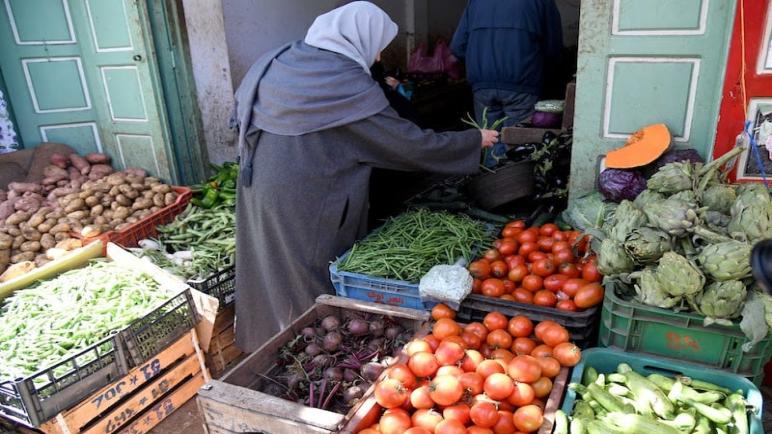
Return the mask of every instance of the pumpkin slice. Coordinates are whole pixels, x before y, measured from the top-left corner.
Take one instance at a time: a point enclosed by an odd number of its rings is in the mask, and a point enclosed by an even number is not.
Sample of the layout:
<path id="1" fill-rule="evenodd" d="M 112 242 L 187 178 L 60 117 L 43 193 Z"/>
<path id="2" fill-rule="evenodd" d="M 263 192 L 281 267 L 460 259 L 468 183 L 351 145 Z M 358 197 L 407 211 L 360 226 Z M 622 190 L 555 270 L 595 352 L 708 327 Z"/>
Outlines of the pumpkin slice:
<path id="1" fill-rule="evenodd" d="M 605 162 L 605 166 L 609 168 L 620 169 L 626 169 L 639 167 L 647 165 L 653 162 L 661 156 L 669 147 L 671 140 L 671 136 L 667 127 L 665 124 L 653 124 L 645 127 L 637 131 L 630 136 L 625 145 L 606 154 Z"/>

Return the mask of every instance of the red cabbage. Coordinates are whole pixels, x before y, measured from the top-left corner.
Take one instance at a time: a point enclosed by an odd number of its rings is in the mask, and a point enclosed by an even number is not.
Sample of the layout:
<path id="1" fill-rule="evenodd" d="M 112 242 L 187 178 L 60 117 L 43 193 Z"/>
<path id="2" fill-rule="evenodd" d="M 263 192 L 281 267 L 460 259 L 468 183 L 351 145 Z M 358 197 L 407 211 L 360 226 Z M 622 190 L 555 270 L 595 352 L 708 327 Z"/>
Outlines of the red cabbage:
<path id="1" fill-rule="evenodd" d="M 558 113 L 542 112 L 538 112 L 538 111 L 533 114 L 531 122 L 534 127 L 541 128 L 552 128 L 559 127 L 561 123 L 562 118 L 562 114 Z"/>
<path id="2" fill-rule="evenodd" d="M 697 151 L 691 148 L 684 149 L 673 149 L 667 152 L 654 162 L 652 164 L 654 171 L 658 170 L 663 166 L 672 162 L 689 161 L 693 163 L 704 163 L 703 159 L 697 152 Z"/>
<path id="3" fill-rule="evenodd" d="M 620 202 L 625 199 L 629 200 L 633 200 L 643 191 L 647 188 L 647 183 L 643 174 L 635 170 L 607 169 L 600 174 L 598 181 L 598 190 L 606 199 L 616 202 Z"/>

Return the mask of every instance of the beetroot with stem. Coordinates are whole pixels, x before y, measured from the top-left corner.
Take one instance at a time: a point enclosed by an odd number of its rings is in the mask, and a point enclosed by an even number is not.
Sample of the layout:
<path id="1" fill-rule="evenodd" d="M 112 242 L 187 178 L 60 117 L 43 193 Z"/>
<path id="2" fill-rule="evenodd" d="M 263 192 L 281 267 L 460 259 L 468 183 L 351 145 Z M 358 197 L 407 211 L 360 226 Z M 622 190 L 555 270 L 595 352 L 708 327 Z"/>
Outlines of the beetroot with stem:
<path id="1" fill-rule="evenodd" d="M 355 401 L 363 396 L 366 390 L 359 385 L 355 385 L 346 389 L 343 393 L 343 399 L 346 404 L 351 405 Z"/>
<path id="2" fill-rule="evenodd" d="M 370 322 L 369 327 L 369 333 L 374 337 L 379 337 L 383 336 L 384 332 L 384 325 L 383 321 L 377 320 Z"/>
<path id="3" fill-rule="evenodd" d="M 352 335 L 357 336 L 361 336 L 365 335 L 369 333 L 369 325 L 364 319 L 355 318 L 348 322 L 347 329 Z"/>
<path id="4" fill-rule="evenodd" d="M 385 329 L 385 337 L 388 339 L 395 339 L 399 336 L 402 331 L 402 327 L 395 325 L 389 327 Z"/>
<path id="5" fill-rule="evenodd" d="M 343 338 L 340 333 L 336 332 L 330 332 L 324 337 L 322 345 L 325 351 L 332 352 L 336 351 L 340 346 L 343 340 Z"/>
<path id="6" fill-rule="evenodd" d="M 307 345 L 304 351 L 309 356 L 314 357 L 322 353 L 322 348 L 318 345 L 314 343 L 310 343 L 312 344 Z"/>
<path id="7" fill-rule="evenodd" d="M 373 362 L 369 362 L 362 366 L 360 370 L 361 376 L 366 380 L 370 382 L 376 381 L 377 379 L 385 369 L 385 367 L 379 363 Z"/>
<path id="8" fill-rule="evenodd" d="M 317 336 L 316 331 L 316 329 L 312 327 L 306 327 L 302 330 L 301 334 L 305 340 L 311 340 L 313 339 Z"/>
<path id="9" fill-rule="evenodd" d="M 328 332 L 330 332 L 338 329 L 340 325 L 340 321 L 337 317 L 333 315 L 329 315 L 323 319 L 321 323 L 321 327 Z"/>
<path id="10" fill-rule="evenodd" d="M 326 369 L 323 374 L 324 378 L 330 381 L 338 382 L 342 380 L 344 375 L 343 370 L 338 367 L 332 367 Z"/>

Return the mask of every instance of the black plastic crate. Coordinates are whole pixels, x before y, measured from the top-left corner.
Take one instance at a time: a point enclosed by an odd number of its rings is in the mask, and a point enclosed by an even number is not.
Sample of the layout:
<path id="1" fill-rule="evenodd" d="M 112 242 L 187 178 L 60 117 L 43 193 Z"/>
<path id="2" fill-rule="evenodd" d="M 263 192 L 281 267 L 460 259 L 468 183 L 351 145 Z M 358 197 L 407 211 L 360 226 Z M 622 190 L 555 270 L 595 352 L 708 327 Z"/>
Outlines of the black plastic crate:
<path id="1" fill-rule="evenodd" d="M 571 312 L 530 304 L 521 303 L 484 296 L 477 294 L 470 294 L 461 304 L 457 316 L 463 322 L 481 321 L 488 313 L 496 311 L 510 317 L 518 315 L 525 315 L 536 323 L 547 320 L 551 320 L 565 327 L 571 335 L 571 339 L 578 347 L 585 348 L 593 346 L 597 339 L 597 332 L 600 319 L 600 307 L 598 306 L 579 312 Z"/>
<path id="2" fill-rule="evenodd" d="M 193 288 L 203 293 L 219 299 L 219 311 L 234 302 L 235 296 L 235 265 L 226 268 L 215 273 L 204 279 L 198 280 L 188 280 L 187 283 Z"/>
<path id="3" fill-rule="evenodd" d="M 53 365 L 27 377 L 4 382 L 0 382 L 0 415 L 5 418 L 29 426 L 38 426 L 62 411 L 72 407 L 92 393 L 125 375 L 129 369 L 119 333 L 116 333 Z"/>
<path id="4" fill-rule="evenodd" d="M 134 321 L 121 332 L 122 339 L 126 346 L 131 368 L 148 360 L 182 336 L 196 325 L 198 319 L 190 290 L 186 289 L 173 297 L 143 317 Z"/>

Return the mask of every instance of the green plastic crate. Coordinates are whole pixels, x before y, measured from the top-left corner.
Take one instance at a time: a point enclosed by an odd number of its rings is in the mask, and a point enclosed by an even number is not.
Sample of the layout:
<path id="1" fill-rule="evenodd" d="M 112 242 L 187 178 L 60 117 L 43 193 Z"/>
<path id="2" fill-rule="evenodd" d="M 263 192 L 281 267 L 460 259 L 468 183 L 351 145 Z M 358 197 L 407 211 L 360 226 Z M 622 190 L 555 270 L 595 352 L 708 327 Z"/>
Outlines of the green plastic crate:
<path id="1" fill-rule="evenodd" d="M 763 398 L 758 388 L 748 380 L 737 375 L 722 371 L 706 369 L 700 365 L 683 362 L 677 362 L 667 359 L 638 354 L 631 354 L 608 348 L 594 348 L 582 352 L 582 361 L 573 370 L 570 383 L 579 383 L 586 366 L 592 366 L 600 373 L 607 374 L 616 371 L 618 364 L 623 362 L 628 364 L 637 372 L 643 375 L 657 373 L 668 376 L 681 375 L 708 382 L 734 390 L 742 390 L 747 402 L 753 409 L 749 418 L 751 434 L 763 434 L 762 413 Z M 567 393 L 563 402 L 562 409 L 569 416 L 572 412 L 577 395 L 572 389 L 567 389 Z"/>
<path id="2" fill-rule="evenodd" d="M 750 352 L 743 352 L 741 346 L 748 341 L 738 325 L 728 326 L 715 325 L 703 326 L 704 316 L 691 313 L 680 313 L 670 310 L 647 306 L 637 302 L 624 300 L 615 291 L 613 286 L 607 285 L 603 304 L 598 342 L 598 346 L 616 348 L 629 352 L 638 352 L 667 358 L 678 361 L 688 361 L 712 368 L 726 370 L 748 378 L 755 384 L 759 385 L 763 379 L 765 364 L 772 355 L 772 337 L 769 336 L 753 347 Z"/>

